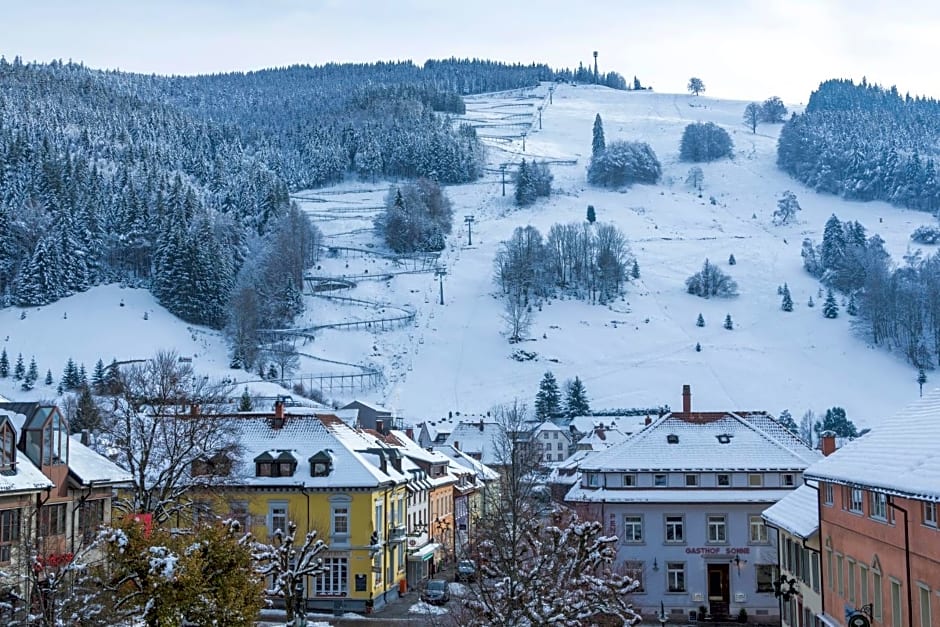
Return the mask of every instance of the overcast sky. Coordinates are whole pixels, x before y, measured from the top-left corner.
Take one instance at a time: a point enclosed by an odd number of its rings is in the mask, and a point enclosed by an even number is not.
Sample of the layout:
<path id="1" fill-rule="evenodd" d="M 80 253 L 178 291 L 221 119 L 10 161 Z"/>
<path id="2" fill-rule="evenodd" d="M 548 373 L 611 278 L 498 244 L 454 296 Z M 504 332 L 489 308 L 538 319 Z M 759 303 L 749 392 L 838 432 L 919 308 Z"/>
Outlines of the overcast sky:
<path id="1" fill-rule="evenodd" d="M 715 0 L 703 1 L 681 0 L 528 0 L 166 0 L 151 2 L 132 0 L 37 0 L 4 4 L 0 29 L 0 54 L 29 60 L 73 59 L 92 67 L 162 74 L 188 74 L 257 69 L 291 64 L 411 59 L 420 64 L 429 58 L 474 57 L 511 62 L 545 62 L 556 68 L 592 63 L 592 51 L 598 50 L 600 71 L 617 71 L 631 81 L 634 75 L 660 92 L 684 91 L 690 76 L 701 77 L 710 96 L 754 100 L 777 94 L 789 103 L 804 102 L 821 80 L 836 77 L 897 85 L 902 92 L 940 97 L 937 63 L 940 56 L 940 2 L 913 0 Z"/>

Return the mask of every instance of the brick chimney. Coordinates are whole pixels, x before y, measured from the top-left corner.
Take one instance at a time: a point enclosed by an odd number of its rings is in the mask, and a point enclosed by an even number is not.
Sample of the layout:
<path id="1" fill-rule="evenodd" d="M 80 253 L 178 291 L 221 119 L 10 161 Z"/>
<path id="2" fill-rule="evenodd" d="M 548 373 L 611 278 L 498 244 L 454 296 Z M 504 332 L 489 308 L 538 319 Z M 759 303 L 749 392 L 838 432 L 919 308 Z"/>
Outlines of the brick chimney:
<path id="1" fill-rule="evenodd" d="M 823 455 L 828 456 L 835 452 L 837 448 L 836 441 L 836 436 L 835 432 L 827 430 L 820 434 L 820 448 Z"/>
<path id="2" fill-rule="evenodd" d="M 412 427 L 408 427 L 405 429 L 405 433 L 409 439 L 414 440 L 414 430 Z"/>
<path id="3" fill-rule="evenodd" d="M 691 385 L 685 384 L 682 391 L 683 403 L 683 414 L 691 414 Z"/>
<path id="4" fill-rule="evenodd" d="M 453 442 L 453 446 L 456 450 L 460 450 L 460 445 L 459 441 L 455 441 Z"/>
<path id="5" fill-rule="evenodd" d="M 375 428 L 377 432 L 384 435 L 384 420 L 382 419 L 377 418 L 375 421 Z"/>
<path id="6" fill-rule="evenodd" d="M 594 426 L 594 433 L 600 440 L 605 441 L 606 439 L 606 432 L 605 428 L 603 424 L 599 424 Z"/>
<path id="7" fill-rule="evenodd" d="M 484 422 L 482 418 L 479 420 L 478 427 L 480 432 L 484 432 Z"/>
<path id="8" fill-rule="evenodd" d="M 651 424 L 652 422 L 652 418 L 648 415 L 647 414 L 644 421 L 644 425 L 647 426 Z"/>
<path id="9" fill-rule="evenodd" d="M 274 404 L 274 415 L 271 424 L 272 428 L 279 429 L 283 427 L 284 423 L 284 401 L 279 397 Z"/>

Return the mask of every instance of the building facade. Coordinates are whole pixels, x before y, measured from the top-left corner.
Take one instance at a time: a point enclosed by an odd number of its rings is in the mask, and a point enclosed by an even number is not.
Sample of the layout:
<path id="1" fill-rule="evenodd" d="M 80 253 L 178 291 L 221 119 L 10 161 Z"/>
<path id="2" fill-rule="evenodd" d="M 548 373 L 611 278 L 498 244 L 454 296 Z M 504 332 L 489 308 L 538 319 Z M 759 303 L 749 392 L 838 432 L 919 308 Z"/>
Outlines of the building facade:
<path id="1" fill-rule="evenodd" d="M 818 501 L 815 487 L 804 484 L 763 512 L 763 518 L 772 532 L 777 534 L 779 576 L 774 582 L 774 591 L 780 603 L 781 627 L 818 627 L 821 623 L 818 617 L 823 612 L 821 559 L 819 538 Z"/>
<path id="2" fill-rule="evenodd" d="M 407 541 L 406 520 L 409 475 L 403 466 L 401 452 L 377 437 L 352 428 L 336 416 L 300 407 L 285 407 L 278 401 L 272 414 L 227 417 L 241 453 L 227 476 L 214 487 L 215 494 L 204 497 L 217 513 L 236 518 L 259 539 L 266 540 L 278 529 L 285 529 L 289 520 L 296 523 L 298 537 L 315 530 L 330 548 L 322 557 L 327 568 L 324 574 L 305 581 L 304 593 L 308 609 L 370 612 L 396 597 L 406 576 Z"/>
<path id="3" fill-rule="evenodd" d="M 690 387 L 684 386 L 683 411 L 666 414 L 632 436 L 606 450 L 587 455 L 580 466 L 581 480 L 567 492 L 566 501 L 589 516 L 602 521 L 609 534 L 620 537 L 617 566 L 641 581 L 633 603 L 647 616 L 657 616 L 663 608 L 669 620 L 686 620 L 703 618 L 738 619 L 744 613 L 756 622 L 776 620 L 780 610 L 773 589 L 777 559 L 776 537 L 769 533 L 761 513 L 801 484 L 803 469 L 817 459 L 818 455 L 764 412 L 692 412 Z"/>
<path id="4" fill-rule="evenodd" d="M 806 470 L 806 478 L 818 483 L 819 534 L 821 544 L 824 612 L 819 617 L 824 626 L 868 624 L 878 627 L 922 627 L 940 625 L 940 529 L 937 522 L 940 505 L 940 453 L 936 444 L 940 435 L 940 390 L 935 390 L 893 417 L 881 422 L 866 435 L 850 443 Z"/>

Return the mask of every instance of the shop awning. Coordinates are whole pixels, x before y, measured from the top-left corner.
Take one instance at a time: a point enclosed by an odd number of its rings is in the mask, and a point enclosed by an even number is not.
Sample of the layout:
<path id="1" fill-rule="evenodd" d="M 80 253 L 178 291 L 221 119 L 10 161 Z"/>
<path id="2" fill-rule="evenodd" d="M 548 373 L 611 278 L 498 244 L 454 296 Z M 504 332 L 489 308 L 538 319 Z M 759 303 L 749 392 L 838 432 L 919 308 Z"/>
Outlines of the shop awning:
<path id="1" fill-rule="evenodd" d="M 430 559 L 434 553 L 441 545 L 437 543 L 429 543 L 429 544 L 414 550 L 408 554 L 407 558 L 411 561 L 424 561 Z"/>

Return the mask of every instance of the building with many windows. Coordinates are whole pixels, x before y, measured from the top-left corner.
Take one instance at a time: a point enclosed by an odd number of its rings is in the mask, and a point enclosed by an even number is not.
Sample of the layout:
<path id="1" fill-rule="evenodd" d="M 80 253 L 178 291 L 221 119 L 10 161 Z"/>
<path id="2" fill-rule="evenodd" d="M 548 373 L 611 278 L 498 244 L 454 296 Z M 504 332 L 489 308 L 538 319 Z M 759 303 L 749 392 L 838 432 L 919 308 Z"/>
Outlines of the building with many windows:
<path id="1" fill-rule="evenodd" d="M 307 606 L 312 609 L 366 611 L 383 606 L 397 592 L 405 576 L 408 549 L 406 527 L 408 473 L 400 450 L 385 443 L 382 438 L 353 428 L 337 416 L 303 407 L 286 407 L 278 400 L 272 414 L 250 414 L 225 417 L 237 443 L 240 457 L 223 470 L 227 476 L 206 497 L 206 504 L 220 514 L 236 518 L 259 539 L 266 540 L 277 529 L 285 529 L 289 520 L 296 523 L 299 538 L 314 529 L 330 548 L 322 557 L 327 568 L 323 575 L 307 579 L 304 589 Z"/>
<path id="2" fill-rule="evenodd" d="M 130 475 L 109 460 L 93 451 L 77 437 L 70 437 L 67 421 L 57 406 L 31 402 L 1 402 L 0 407 L 0 590 L 13 591 L 26 600 L 36 591 L 29 589 L 31 582 L 43 582 L 45 564 L 68 562 L 94 539 L 100 526 L 111 520 L 112 501 L 115 488 L 130 482 Z"/>
<path id="3" fill-rule="evenodd" d="M 940 624 L 940 529 L 937 524 L 940 505 L 940 452 L 936 446 L 940 435 L 940 390 L 935 390 L 892 418 L 879 423 L 865 436 L 849 443 L 806 470 L 805 477 L 818 484 L 819 533 L 821 545 L 824 612 L 818 618 L 826 626 L 862 624 L 867 620 L 878 627 L 926 627 Z"/>
<path id="4" fill-rule="evenodd" d="M 782 627 L 816 627 L 817 616 L 823 612 L 817 492 L 813 486 L 804 484 L 763 512 L 763 517 L 771 531 L 777 533 L 779 576 L 774 585 L 780 602 Z"/>
<path id="5" fill-rule="evenodd" d="M 803 483 L 802 471 L 820 456 L 765 412 L 692 412 L 690 386 L 683 386 L 683 411 L 664 414 L 640 431 L 605 450 L 592 453 L 581 462 L 581 480 L 568 491 L 565 501 L 602 522 L 609 533 L 619 536 L 618 566 L 640 580 L 640 588 L 634 595 L 634 605 L 647 615 L 657 615 L 663 606 L 669 619 L 684 620 L 703 615 L 719 618 L 737 618 L 742 609 L 755 620 L 768 622 L 780 614 L 773 588 L 777 558 L 775 536 L 769 533 L 761 514 L 764 509 L 783 498 Z"/>

